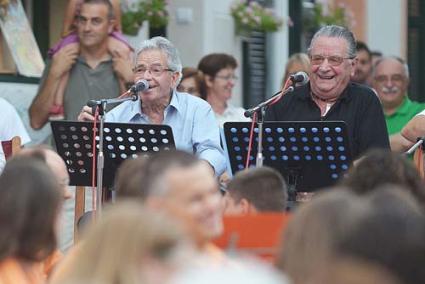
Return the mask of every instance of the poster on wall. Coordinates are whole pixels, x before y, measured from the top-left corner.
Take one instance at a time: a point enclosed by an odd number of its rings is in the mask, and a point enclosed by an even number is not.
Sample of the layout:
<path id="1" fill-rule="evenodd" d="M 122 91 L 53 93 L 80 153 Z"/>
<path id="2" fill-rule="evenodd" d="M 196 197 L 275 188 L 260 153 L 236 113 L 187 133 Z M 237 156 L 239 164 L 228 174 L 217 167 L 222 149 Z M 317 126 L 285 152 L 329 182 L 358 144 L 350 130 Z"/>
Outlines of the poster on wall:
<path id="1" fill-rule="evenodd" d="M 0 27 L 18 70 L 18 73 L 24 76 L 31 77 L 41 77 L 44 67 L 44 63 L 38 46 L 35 40 L 32 29 L 29 23 L 21 2 L 21 0 L 0 0 Z"/>

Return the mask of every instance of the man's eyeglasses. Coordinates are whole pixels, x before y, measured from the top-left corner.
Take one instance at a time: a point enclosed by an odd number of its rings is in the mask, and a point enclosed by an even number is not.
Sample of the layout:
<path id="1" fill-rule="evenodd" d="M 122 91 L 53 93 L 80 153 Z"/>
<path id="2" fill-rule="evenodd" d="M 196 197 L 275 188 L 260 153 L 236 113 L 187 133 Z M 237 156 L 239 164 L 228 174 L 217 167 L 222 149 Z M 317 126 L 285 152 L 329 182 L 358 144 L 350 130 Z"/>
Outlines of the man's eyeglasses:
<path id="1" fill-rule="evenodd" d="M 337 66 L 341 65 L 344 60 L 347 59 L 354 59 L 353 57 L 349 57 L 333 56 L 312 55 L 311 55 L 310 58 L 312 66 L 313 65 L 320 65 L 327 59 L 329 65 L 333 66 Z"/>
<path id="2" fill-rule="evenodd" d="M 234 75 L 229 75 L 225 76 L 221 75 L 216 75 L 215 78 L 217 78 L 227 81 L 234 80 L 232 81 L 237 81 L 238 79 L 238 77 Z"/>
<path id="3" fill-rule="evenodd" d="M 148 67 L 142 65 L 134 68 L 133 71 L 136 75 L 143 75 L 147 72 L 145 71 L 149 71 L 152 76 L 158 77 L 162 75 L 164 71 L 174 71 L 171 69 L 167 68 L 160 65 L 152 65 Z"/>
<path id="4" fill-rule="evenodd" d="M 389 81 L 390 79 L 393 82 L 398 83 L 402 83 L 405 79 L 405 77 L 403 75 L 399 74 L 394 74 L 390 76 L 384 75 L 380 75 L 375 77 L 375 80 L 379 83 L 384 83 Z"/>

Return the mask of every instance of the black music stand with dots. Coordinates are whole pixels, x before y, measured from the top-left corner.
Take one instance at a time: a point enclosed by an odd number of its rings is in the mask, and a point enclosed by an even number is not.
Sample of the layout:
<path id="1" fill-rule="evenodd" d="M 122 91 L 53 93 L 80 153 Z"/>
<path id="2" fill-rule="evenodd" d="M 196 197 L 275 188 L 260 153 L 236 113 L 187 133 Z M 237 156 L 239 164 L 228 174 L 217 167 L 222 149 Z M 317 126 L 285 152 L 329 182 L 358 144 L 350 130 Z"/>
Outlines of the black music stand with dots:
<path id="1" fill-rule="evenodd" d="M 116 170 L 123 161 L 128 158 L 135 158 L 139 155 L 148 155 L 153 152 L 165 151 L 175 149 L 175 145 L 171 126 L 163 125 L 137 124 L 131 123 L 104 123 L 104 137 L 103 146 L 104 158 L 103 185 L 109 187 L 113 185 Z M 93 130 L 93 122 L 65 121 L 52 121 L 51 125 L 58 153 L 64 160 L 67 166 L 70 177 L 70 185 L 81 186 L 92 186 Z M 96 155 L 99 150 L 99 125 L 97 125 L 96 134 Z"/>
<path id="2" fill-rule="evenodd" d="M 276 169 L 283 175 L 289 186 L 289 201 L 295 201 L 296 192 L 311 192 L 334 184 L 349 167 L 352 159 L 345 121 L 295 121 L 293 122 L 265 122 L 263 126 L 263 148 L 264 164 Z M 224 126 L 225 141 L 231 169 L 233 174 L 244 169 L 248 151 L 251 122 L 226 122 Z M 258 127 L 255 127 L 251 153 L 249 158 L 251 166 L 255 166 L 258 138 Z"/>

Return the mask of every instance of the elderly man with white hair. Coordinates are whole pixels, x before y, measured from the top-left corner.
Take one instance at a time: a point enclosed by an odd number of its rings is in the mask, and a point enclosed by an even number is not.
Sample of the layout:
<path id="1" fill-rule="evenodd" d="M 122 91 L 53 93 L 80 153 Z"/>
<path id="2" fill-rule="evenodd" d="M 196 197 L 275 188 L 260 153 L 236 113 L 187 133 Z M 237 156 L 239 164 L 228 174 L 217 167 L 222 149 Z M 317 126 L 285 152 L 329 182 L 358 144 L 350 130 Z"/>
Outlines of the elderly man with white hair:
<path id="1" fill-rule="evenodd" d="M 149 83 L 149 89 L 138 93 L 140 99 L 136 101 L 126 101 L 106 114 L 105 118 L 106 122 L 116 122 L 150 124 L 165 124 L 171 126 L 177 149 L 196 154 L 199 158 L 206 161 L 212 168 L 217 176 L 225 171 L 226 165 L 223 151 L 220 145 L 219 129 L 210 105 L 202 99 L 175 91 L 181 76 L 182 65 L 177 50 L 170 41 L 162 37 L 155 37 L 143 42 L 136 54 L 134 73 L 134 82 L 143 79 Z M 82 112 L 79 116 L 79 120 L 93 120 L 90 107 L 84 107 Z"/>

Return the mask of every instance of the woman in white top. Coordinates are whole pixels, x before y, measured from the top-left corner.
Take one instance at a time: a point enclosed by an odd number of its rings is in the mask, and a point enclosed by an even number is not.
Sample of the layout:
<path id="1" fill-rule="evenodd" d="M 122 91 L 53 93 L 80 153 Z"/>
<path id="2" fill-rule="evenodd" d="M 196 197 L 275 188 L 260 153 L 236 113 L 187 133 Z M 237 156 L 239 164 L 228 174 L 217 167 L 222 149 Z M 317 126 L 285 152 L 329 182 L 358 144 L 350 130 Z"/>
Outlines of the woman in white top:
<path id="1" fill-rule="evenodd" d="M 204 73 L 204 79 L 201 90 L 201 97 L 208 101 L 214 111 L 220 126 L 223 126 L 224 122 L 231 121 L 247 121 L 251 120 L 244 116 L 244 109 L 240 107 L 236 107 L 228 103 L 231 98 L 233 89 L 237 78 L 235 75 L 235 70 L 237 67 L 237 61 L 233 56 L 222 53 L 213 53 L 207 55 L 202 58 L 198 65 L 198 69 Z"/>

